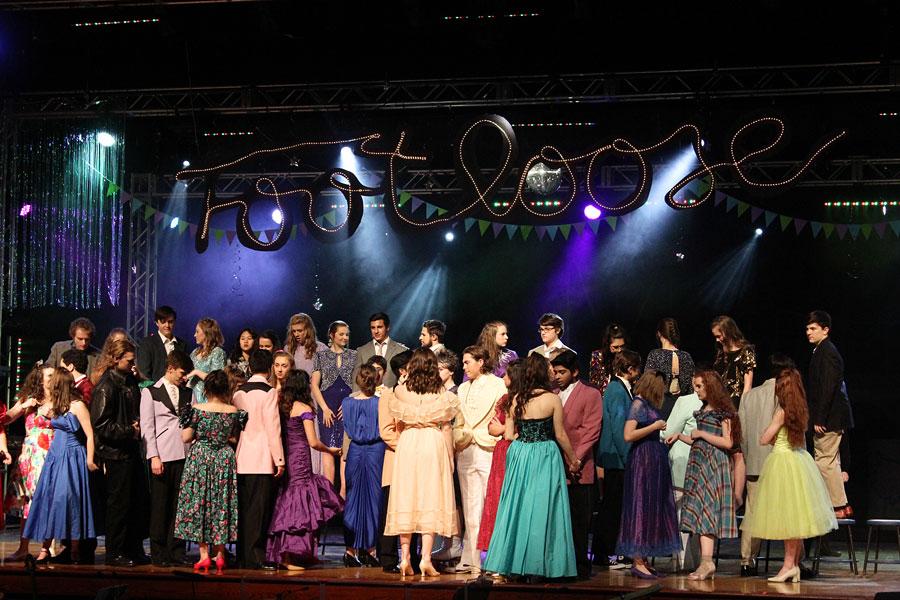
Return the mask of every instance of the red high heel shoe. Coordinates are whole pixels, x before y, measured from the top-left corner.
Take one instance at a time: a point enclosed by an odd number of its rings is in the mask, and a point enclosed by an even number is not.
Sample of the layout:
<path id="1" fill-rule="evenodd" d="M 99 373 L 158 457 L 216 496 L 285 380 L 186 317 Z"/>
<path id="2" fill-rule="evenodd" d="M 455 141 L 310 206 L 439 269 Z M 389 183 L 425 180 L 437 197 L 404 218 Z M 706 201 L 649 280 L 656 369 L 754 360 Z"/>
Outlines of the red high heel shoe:
<path id="1" fill-rule="evenodd" d="M 224 557 L 220 556 L 218 556 L 215 560 L 216 569 L 219 574 L 223 573 L 225 569 L 225 561 Z"/>
<path id="2" fill-rule="evenodd" d="M 209 568 L 211 564 L 211 561 L 209 557 L 207 557 L 199 561 L 194 564 L 193 569 L 196 573 L 197 572 L 202 570 L 204 573 L 208 573 Z"/>

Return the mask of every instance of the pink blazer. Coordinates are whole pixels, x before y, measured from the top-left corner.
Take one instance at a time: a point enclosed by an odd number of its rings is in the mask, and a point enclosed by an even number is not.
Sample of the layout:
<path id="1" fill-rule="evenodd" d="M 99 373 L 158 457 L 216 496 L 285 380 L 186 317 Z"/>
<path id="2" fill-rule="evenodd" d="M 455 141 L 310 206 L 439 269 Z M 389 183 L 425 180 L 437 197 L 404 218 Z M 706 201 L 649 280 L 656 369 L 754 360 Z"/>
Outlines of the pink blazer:
<path id="1" fill-rule="evenodd" d="M 563 410 L 564 418 L 564 427 L 576 455 L 582 462 L 579 480 L 569 483 L 593 484 L 595 480 L 594 455 L 594 448 L 598 441 L 600 434 L 603 410 L 602 403 L 602 394 L 597 389 L 578 381 L 569 396 Z"/>
<path id="2" fill-rule="evenodd" d="M 275 390 L 271 388 L 263 377 L 254 375 L 246 383 L 239 387 L 234 396 L 234 406 L 248 413 L 248 421 L 240 436 L 236 452 L 237 474 L 273 474 L 277 466 L 284 466 L 284 454 L 282 445 L 280 416 L 278 410 Z"/>

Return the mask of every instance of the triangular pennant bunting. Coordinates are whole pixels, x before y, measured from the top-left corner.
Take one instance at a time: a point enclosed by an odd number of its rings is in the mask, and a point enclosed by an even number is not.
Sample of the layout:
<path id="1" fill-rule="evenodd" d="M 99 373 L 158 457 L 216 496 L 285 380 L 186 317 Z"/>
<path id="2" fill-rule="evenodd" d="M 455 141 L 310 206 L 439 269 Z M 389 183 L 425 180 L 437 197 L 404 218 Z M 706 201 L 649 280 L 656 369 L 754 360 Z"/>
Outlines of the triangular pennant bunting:
<path id="1" fill-rule="evenodd" d="M 397 202 L 398 206 L 402 207 L 403 206 L 408 202 L 411 197 L 409 193 L 404 191 L 399 194 L 399 197 Z"/>
<path id="2" fill-rule="evenodd" d="M 547 226 L 547 233 L 551 240 L 552 241 L 554 241 L 559 228 L 555 225 L 551 225 L 553 226 Z"/>
<path id="3" fill-rule="evenodd" d="M 814 221 L 813 220 L 810 224 L 811 231 L 814 238 L 818 236 L 821 231 L 822 227 L 822 223 Z"/>
<path id="4" fill-rule="evenodd" d="M 782 231 L 785 231 L 787 227 L 793 219 L 789 216 L 785 215 L 779 215 L 779 219 L 780 225 Z"/>
<path id="5" fill-rule="evenodd" d="M 835 228 L 835 225 L 831 223 L 823 223 L 822 226 L 826 239 L 830 237 Z"/>
<path id="6" fill-rule="evenodd" d="M 504 224 L 496 222 L 495 222 L 493 223 L 492 224 L 492 229 L 494 237 L 495 238 L 497 238 L 499 234 L 503 229 L 504 228 Z"/>
<path id="7" fill-rule="evenodd" d="M 719 191 L 714 192 L 714 205 L 718 207 L 725 198 L 725 194 Z"/>
<path id="8" fill-rule="evenodd" d="M 546 232 L 546 227 L 544 226 L 536 226 L 535 229 L 539 241 L 542 241 L 544 236 Z"/>
<path id="9" fill-rule="evenodd" d="M 858 224 L 851 224 L 847 227 L 853 240 L 856 240 L 860 232 L 861 226 Z"/>
<path id="10" fill-rule="evenodd" d="M 886 229 L 887 223 L 883 222 L 873 225 L 874 229 L 879 238 L 883 239 Z"/>
<path id="11" fill-rule="evenodd" d="M 157 212 L 154 216 L 154 224 L 157 225 L 162 221 L 164 217 L 166 217 L 165 213 L 159 212 Z"/>
<path id="12" fill-rule="evenodd" d="M 739 217 L 743 215 L 748 209 L 750 205 L 744 202 L 740 201 L 738 201 L 737 206 L 737 216 Z"/>
<path id="13" fill-rule="evenodd" d="M 560 226 L 560 231 L 566 241 L 569 237 L 571 230 L 571 225 L 569 224 L 564 224 Z"/>
<path id="14" fill-rule="evenodd" d="M 573 226 L 576 232 L 576 234 L 581 235 L 583 232 L 585 227 L 585 223 L 584 222 L 581 222 L 573 224 Z"/>
<path id="15" fill-rule="evenodd" d="M 597 220 L 593 220 L 588 223 L 588 225 L 592 231 L 596 234 L 598 233 L 599 225 L 599 221 Z"/>
<path id="16" fill-rule="evenodd" d="M 110 181 L 107 190 L 106 197 L 115 197 L 119 190 L 119 186 L 115 183 Z"/>
<path id="17" fill-rule="evenodd" d="M 483 236 L 485 232 L 486 232 L 490 225 L 490 221 L 480 220 L 479 218 L 478 223 L 480 234 Z"/>
<path id="18" fill-rule="evenodd" d="M 430 218 L 438 209 L 438 207 L 429 203 L 425 202 L 426 208 L 426 218 Z"/>
<path id="19" fill-rule="evenodd" d="M 152 215 L 156 212 L 156 209 L 151 206 L 149 204 L 144 207 L 144 218 L 145 220 L 149 220 Z"/>
<path id="20" fill-rule="evenodd" d="M 737 199 L 733 197 L 727 195 L 726 200 L 726 212 L 730 212 L 737 204 Z"/>
<path id="21" fill-rule="evenodd" d="M 416 212 L 424 203 L 422 200 L 417 197 L 412 197 L 411 208 L 411 212 Z"/>
<path id="22" fill-rule="evenodd" d="M 864 238 L 868 240 L 871 235 L 872 231 L 872 225 L 870 224 L 863 224 L 861 228 L 861 232 Z"/>
<path id="23" fill-rule="evenodd" d="M 751 208 L 751 222 L 755 223 L 763 213 L 763 209 L 754 206 L 752 207 Z"/>
<path id="24" fill-rule="evenodd" d="M 843 240 L 847 232 L 847 225 L 845 224 L 836 224 L 835 227 L 839 237 L 839 239 Z"/>
<path id="25" fill-rule="evenodd" d="M 234 231 L 229 230 L 227 231 L 226 232 L 226 238 L 229 245 L 231 245 L 233 242 L 236 236 L 236 232 Z"/>
<path id="26" fill-rule="evenodd" d="M 900 221 L 891 221 L 890 225 L 896 236 L 900 237 Z"/>
<path id="27" fill-rule="evenodd" d="M 768 227 L 777 216 L 777 214 L 773 212 L 769 211 L 765 210 L 767 211 L 764 211 L 765 223 L 766 227 Z"/>
<path id="28" fill-rule="evenodd" d="M 795 232 L 799 235 L 808 222 L 808 221 L 803 219 L 795 218 L 794 223 Z"/>
<path id="29" fill-rule="evenodd" d="M 506 224 L 505 229 L 509 240 L 513 239 L 518 229 L 518 225 L 510 224 Z"/>
<path id="30" fill-rule="evenodd" d="M 611 217 L 607 217 L 605 220 L 606 222 L 610 227 L 612 231 L 616 231 L 617 221 L 618 217 L 612 216 Z"/>
<path id="31" fill-rule="evenodd" d="M 519 228 L 522 233 L 522 237 L 523 241 L 528 239 L 529 236 L 533 229 L 533 225 L 521 225 Z"/>

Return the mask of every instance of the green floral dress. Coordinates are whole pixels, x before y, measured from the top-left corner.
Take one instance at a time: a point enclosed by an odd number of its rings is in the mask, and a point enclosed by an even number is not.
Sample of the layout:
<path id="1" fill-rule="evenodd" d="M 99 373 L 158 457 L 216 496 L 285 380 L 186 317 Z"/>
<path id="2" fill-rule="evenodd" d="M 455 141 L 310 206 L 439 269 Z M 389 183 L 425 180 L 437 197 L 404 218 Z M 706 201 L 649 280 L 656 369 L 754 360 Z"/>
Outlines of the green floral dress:
<path id="1" fill-rule="evenodd" d="M 174 536 L 186 540 L 217 545 L 236 541 L 238 530 L 238 502 L 236 464 L 234 451 L 228 443 L 228 439 L 243 428 L 247 420 L 247 412 L 240 410 L 234 413 L 213 412 L 193 408 L 182 416 L 182 426 L 195 430 L 195 442 L 191 447 L 185 462 L 177 506 Z"/>

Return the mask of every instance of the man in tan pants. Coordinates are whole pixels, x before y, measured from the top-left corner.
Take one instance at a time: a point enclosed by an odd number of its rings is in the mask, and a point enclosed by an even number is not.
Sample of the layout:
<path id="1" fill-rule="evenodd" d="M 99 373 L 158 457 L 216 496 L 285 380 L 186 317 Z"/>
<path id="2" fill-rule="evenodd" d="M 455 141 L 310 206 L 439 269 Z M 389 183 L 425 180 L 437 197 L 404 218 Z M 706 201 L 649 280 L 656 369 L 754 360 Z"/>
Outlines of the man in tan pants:
<path id="1" fill-rule="evenodd" d="M 814 458 L 826 484 L 837 518 L 850 518 L 854 512 L 848 503 L 841 474 L 839 451 L 841 439 L 844 432 L 853 427 L 853 417 L 843 377 L 844 366 L 842 357 L 829 337 L 831 330 L 831 317 L 827 312 L 816 310 L 808 315 L 806 330 L 808 341 L 815 346 L 810 363 L 807 390 L 811 425 L 814 436 Z"/>

